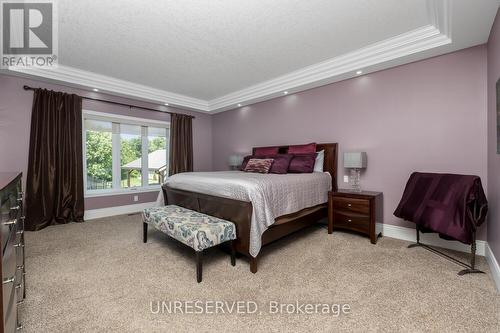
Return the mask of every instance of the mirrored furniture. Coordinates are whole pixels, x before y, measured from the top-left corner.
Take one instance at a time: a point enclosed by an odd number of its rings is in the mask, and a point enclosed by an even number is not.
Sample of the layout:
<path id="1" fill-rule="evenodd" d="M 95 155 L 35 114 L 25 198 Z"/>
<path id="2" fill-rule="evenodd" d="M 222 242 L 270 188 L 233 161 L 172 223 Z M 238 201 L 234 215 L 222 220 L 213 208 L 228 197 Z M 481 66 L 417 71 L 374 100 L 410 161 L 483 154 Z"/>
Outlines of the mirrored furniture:
<path id="1" fill-rule="evenodd" d="M 2 276 L 2 287 L 0 291 L 3 300 L 0 313 L 2 329 L 0 331 L 5 333 L 14 332 L 21 330 L 22 326 L 19 321 L 18 311 L 26 296 L 25 273 L 24 232 L 23 195 L 21 185 L 21 173 L 0 173 L 0 224 L 1 232 L 0 239 L 2 251 L 0 253 L 0 273 Z"/>

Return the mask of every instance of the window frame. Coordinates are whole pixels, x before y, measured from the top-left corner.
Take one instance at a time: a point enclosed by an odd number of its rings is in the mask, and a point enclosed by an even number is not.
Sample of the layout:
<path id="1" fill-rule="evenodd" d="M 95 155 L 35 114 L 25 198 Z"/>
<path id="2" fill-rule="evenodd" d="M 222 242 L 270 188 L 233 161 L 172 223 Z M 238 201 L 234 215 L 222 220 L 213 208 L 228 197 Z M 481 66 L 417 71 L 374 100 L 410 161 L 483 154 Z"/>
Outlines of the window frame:
<path id="1" fill-rule="evenodd" d="M 151 192 L 160 190 L 162 184 L 148 185 L 149 174 L 148 165 L 148 127 L 164 128 L 167 135 L 167 143 L 169 139 L 170 122 L 115 114 L 101 112 L 83 109 L 82 112 L 82 141 L 84 198 L 127 194 Z M 112 122 L 112 188 L 91 190 L 87 189 L 87 167 L 86 144 L 86 136 L 85 119 Z M 141 134 L 142 146 L 141 157 L 142 161 L 141 166 L 141 178 L 143 182 L 141 186 L 126 188 L 121 188 L 120 147 L 120 141 L 119 124 L 123 124 L 141 126 Z M 166 147 L 167 154 L 166 159 L 168 164 L 168 155 L 169 147 Z"/>

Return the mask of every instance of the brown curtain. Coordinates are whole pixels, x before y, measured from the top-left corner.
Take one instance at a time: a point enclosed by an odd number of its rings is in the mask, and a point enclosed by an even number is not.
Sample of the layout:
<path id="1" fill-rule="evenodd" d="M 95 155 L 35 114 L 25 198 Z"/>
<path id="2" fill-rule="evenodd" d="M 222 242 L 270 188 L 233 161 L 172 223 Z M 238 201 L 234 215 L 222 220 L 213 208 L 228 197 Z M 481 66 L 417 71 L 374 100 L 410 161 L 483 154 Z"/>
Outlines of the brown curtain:
<path id="1" fill-rule="evenodd" d="M 75 221 L 83 221 L 84 212 L 82 140 L 82 100 L 80 96 L 40 89 L 35 89 L 33 103 L 31 125 L 29 156 L 26 189 L 26 215 L 25 226 L 27 230 L 39 230 L 53 224 L 60 224 Z"/>
<path id="2" fill-rule="evenodd" d="M 170 141 L 169 164 L 169 175 L 173 175 L 177 173 L 193 171 L 193 151 L 192 128 L 192 117 L 187 115 L 179 114 L 171 114 L 170 129 Z"/>

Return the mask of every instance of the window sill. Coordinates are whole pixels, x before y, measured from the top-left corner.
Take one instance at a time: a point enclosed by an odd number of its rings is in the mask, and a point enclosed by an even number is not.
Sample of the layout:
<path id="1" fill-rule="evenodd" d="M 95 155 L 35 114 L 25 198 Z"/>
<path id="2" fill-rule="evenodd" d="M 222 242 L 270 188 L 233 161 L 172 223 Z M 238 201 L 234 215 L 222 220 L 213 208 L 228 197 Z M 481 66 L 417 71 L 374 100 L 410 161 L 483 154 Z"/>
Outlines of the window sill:
<path id="1" fill-rule="evenodd" d="M 128 189 L 118 189 L 102 190 L 98 190 L 87 192 L 84 194 L 84 198 L 100 197 L 109 196 L 133 194 L 142 193 L 153 192 L 157 192 L 161 189 L 161 185 L 154 185 L 156 186 L 144 187 L 139 187 Z"/>

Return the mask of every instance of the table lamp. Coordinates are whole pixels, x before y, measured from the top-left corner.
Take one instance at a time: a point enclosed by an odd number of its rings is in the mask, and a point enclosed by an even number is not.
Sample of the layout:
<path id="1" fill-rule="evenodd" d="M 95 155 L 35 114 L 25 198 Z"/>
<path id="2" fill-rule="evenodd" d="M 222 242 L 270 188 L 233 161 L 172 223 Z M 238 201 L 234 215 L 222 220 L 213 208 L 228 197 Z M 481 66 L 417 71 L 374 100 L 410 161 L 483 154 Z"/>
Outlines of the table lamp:
<path id="1" fill-rule="evenodd" d="M 243 156 L 235 154 L 231 155 L 230 155 L 228 159 L 228 163 L 230 167 L 231 170 L 238 170 L 243 161 Z"/>
<path id="2" fill-rule="evenodd" d="M 350 177 L 349 177 L 351 188 L 352 186 L 352 191 L 357 192 L 361 192 L 360 179 L 360 173 L 361 169 L 367 168 L 367 156 L 366 152 L 344 152 L 344 168 L 350 169 Z"/>

